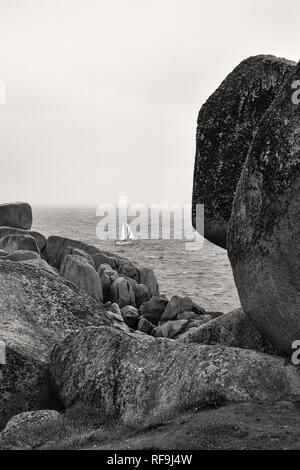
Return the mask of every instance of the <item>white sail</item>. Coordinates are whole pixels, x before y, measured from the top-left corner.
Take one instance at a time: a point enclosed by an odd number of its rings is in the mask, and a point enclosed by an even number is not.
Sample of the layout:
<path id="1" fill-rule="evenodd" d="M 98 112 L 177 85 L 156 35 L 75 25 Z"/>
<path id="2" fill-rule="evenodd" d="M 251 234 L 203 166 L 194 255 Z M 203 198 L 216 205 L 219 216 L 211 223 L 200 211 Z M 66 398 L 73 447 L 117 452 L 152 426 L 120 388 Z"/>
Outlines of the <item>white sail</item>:
<path id="1" fill-rule="evenodd" d="M 127 224 L 127 235 L 128 239 L 134 240 L 132 239 L 134 239 L 134 235 L 132 230 L 128 223 Z"/>
<path id="2" fill-rule="evenodd" d="M 128 223 L 123 222 L 121 234 L 120 240 L 123 242 L 125 242 L 129 239 L 132 240 L 134 239 L 134 235 L 131 228 L 130 227 Z"/>
<path id="3" fill-rule="evenodd" d="M 122 227 L 121 238 L 120 236 L 121 241 L 126 241 L 127 239 L 127 228 L 124 221 Z"/>

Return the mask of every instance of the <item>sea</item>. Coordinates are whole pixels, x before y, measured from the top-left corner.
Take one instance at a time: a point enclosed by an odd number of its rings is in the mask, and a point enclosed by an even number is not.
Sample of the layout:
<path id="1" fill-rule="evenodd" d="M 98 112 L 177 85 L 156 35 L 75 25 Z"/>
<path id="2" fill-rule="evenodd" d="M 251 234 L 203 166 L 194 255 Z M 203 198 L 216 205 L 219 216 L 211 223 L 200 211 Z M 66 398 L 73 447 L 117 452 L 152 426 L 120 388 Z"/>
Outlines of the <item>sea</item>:
<path id="1" fill-rule="evenodd" d="M 97 237 L 96 228 L 100 220 L 96 213 L 96 207 L 33 207 L 33 230 L 41 232 L 46 236 L 55 235 L 79 240 L 96 246 L 128 258 L 135 263 L 152 268 L 158 280 L 161 294 L 165 294 L 169 298 L 173 295 L 188 296 L 208 311 L 215 311 L 228 312 L 240 306 L 239 298 L 234 282 L 229 259 L 225 250 L 205 240 L 200 250 L 186 250 L 186 239 L 173 239 L 171 230 L 171 239 L 165 239 L 161 236 L 157 239 L 138 239 L 127 245 L 117 245 L 115 240 L 101 240 Z"/>

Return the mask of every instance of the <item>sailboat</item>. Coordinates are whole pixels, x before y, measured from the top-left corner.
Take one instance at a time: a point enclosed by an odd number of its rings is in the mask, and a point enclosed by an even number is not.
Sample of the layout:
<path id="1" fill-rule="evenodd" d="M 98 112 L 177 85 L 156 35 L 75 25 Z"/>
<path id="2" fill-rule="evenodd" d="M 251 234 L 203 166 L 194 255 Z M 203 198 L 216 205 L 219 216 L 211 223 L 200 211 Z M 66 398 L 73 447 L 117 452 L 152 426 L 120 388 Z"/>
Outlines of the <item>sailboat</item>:
<path id="1" fill-rule="evenodd" d="M 128 223 L 123 222 L 120 240 L 115 243 L 118 245 L 123 245 L 132 244 L 132 240 L 134 240 L 134 235 Z"/>

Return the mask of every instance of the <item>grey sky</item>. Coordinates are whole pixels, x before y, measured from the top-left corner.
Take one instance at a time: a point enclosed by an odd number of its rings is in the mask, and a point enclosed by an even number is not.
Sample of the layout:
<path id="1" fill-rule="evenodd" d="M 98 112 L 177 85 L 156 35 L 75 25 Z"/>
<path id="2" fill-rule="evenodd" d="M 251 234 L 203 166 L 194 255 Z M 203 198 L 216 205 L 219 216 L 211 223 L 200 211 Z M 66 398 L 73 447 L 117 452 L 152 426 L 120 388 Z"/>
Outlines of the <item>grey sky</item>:
<path id="1" fill-rule="evenodd" d="M 111 0 L 0 0 L 0 78 L 7 83 L 7 105 L 0 105 L 1 189 L 0 201 L 22 200 L 37 204 L 96 204 L 104 202 L 117 202 L 118 195 L 127 195 L 130 202 L 190 202 L 191 196 L 197 114 L 201 105 L 231 70 L 243 59 L 251 55 L 266 53 L 297 60 L 299 51 L 299 26 L 300 4 L 297 0 Z"/>

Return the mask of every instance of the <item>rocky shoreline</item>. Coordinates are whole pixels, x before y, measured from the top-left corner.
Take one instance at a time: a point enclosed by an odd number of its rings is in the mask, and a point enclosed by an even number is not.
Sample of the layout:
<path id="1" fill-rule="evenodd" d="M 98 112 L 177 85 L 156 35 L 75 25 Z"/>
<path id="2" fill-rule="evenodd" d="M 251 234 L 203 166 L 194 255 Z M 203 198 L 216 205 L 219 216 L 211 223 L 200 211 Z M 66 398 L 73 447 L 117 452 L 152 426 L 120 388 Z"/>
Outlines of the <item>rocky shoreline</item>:
<path id="1" fill-rule="evenodd" d="M 25 429 L 57 422 L 78 406 L 108 417 L 121 425 L 137 425 L 150 418 L 158 419 L 169 413 L 181 414 L 187 409 L 203 409 L 241 403 L 298 403 L 300 396 L 300 372 L 291 360 L 292 342 L 300 338 L 299 269 L 299 180 L 300 168 L 299 147 L 300 109 L 289 100 L 292 83 L 300 79 L 300 67 L 290 62 L 264 55 L 246 60 L 230 75 L 200 112 L 198 123 L 194 205 L 205 186 L 211 198 L 208 205 L 208 238 L 227 248 L 243 308 L 226 313 L 207 311 L 188 297 L 161 295 L 154 271 L 147 266 L 138 266 L 129 259 L 83 242 L 57 236 L 46 237 L 32 230 L 32 209 L 27 203 L 0 204 L 0 340 L 6 344 L 6 362 L 0 365 L 0 444 Z M 210 114 L 210 105 L 227 94 L 236 112 L 231 114 L 229 129 L 227 119 L 207 120 L 208 129 L 201 122 Z M 207 167 L 212 151 L 212 138 L 214 146 L 213 169 L 228 165 L 225 174 L 212 172 Z M 226 209 L 221 220 L 218 212 L 225 203 Z M 209 188 L 223 188 L 227 191 L 211 192 Z M 243 123 L 252 121 L 251 128 L 244 129 Z M 235 83 L 245 91 L 239 95 Z M 223 166 L 222 159 L 227 152 L 229 156 Z M 272 86 L 266 86 L 269 77 Z"/>

